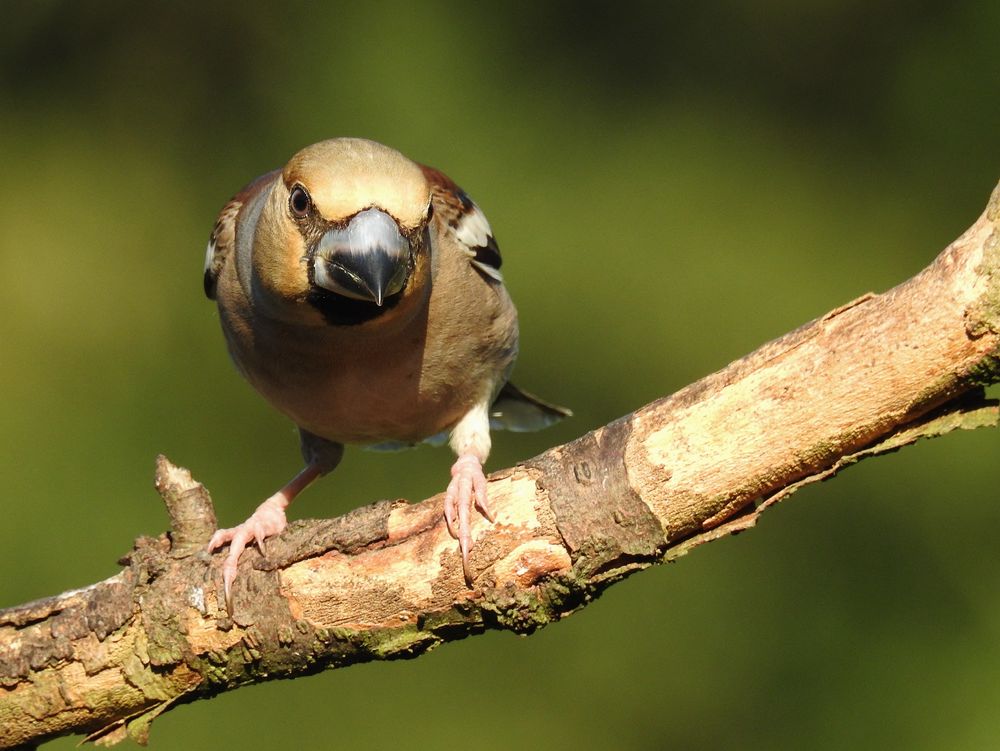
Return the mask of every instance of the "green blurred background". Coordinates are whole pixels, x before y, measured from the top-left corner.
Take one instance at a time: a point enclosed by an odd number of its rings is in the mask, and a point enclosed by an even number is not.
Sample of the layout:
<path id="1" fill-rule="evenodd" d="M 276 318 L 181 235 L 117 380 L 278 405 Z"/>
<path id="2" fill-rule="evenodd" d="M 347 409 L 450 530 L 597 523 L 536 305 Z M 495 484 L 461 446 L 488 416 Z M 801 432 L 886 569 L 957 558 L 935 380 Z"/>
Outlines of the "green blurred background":
<path id="1" fill-rule="evenodd" d="M 310 142 L 336 135 L 370 136 L 449 173 L 485 208 L 505 255 L 504 271 L 523 321 L 519 385 L 574 408 L 577 417 L 540 435 L 497 435 L 491 465 L 497 469 L 575 437 L 723 366 L 760 344 L 867 291 L 885 290 L 917 272 L 976 218 L 1000 175 L 1000 4 L 977 1 L 768 2 L 471 5 L 455 3 L 9 3 L 0 35 L 0 473 L 3 483 L 1 606 L 15 604 L 109 577 L 136 535 L 162 532 L 167 518 L 150 485 L 158 451 L 189 467 L 212 490 L 221 522 L 236 523 L 298 468 L 296 433 L 240 380 L 226 357 L 215 312 L 200 292 L 203 249 L 218 210 L 237 188 Z M 981 431 L 929 442 L 862 465 L 768 513 L 758 529 L 620 583 L 584 611 L 527 639 L 498 632 L 447 646 L 414 662 L 369 665 L 247 688 L 170 712 L 153 726 L 153 749 L 325 747 L 506 748 L 976 749 L 994 747 L 1000 726 L 999 432 Z M 423 498 L 442 489 L 451 459 L 446 450 L 423 449 L 393 456 L 350 450 L 340 470 L 293 505 L 292 518 L 333 515 L 382 497 Z"/>

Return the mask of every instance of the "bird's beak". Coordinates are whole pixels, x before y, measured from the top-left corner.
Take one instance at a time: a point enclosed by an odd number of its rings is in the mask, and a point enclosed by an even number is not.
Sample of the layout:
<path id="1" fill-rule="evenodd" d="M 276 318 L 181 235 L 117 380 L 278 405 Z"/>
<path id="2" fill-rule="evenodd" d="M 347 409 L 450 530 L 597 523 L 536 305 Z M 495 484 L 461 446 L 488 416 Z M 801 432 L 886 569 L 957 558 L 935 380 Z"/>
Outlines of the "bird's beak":
<path id="1" fill-rule="evenodd" d="M 384 300 L 401 291 L 409 275 L 411 256 L 410 243 L 399 231 L 396 221 L 382 210 L 371 208 L 356 214 L 344 229 L 330 229 L 318 241 L 314 255 L 314 280 L 317 285 L 339 295 L 382 305 Z"/>

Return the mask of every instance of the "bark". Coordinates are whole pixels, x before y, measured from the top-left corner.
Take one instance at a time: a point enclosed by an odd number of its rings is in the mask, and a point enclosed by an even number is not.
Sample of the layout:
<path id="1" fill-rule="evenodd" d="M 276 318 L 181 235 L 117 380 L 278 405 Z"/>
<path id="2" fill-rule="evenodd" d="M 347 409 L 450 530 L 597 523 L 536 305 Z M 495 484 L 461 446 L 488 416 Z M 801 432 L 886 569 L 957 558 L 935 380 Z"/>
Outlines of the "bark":
<path id="1" fill-rule="evenodd" d="M 174 705 L 206 697 L 255 681 L 290 677 L 367 660 L 412 657 L 444 642 L 498 627 L 526 633 L 571 613 L 618 579 L 657 562 L 675 559 L 699 544 L 752 527 L 761 512 L 805 484 L 829 477 L 852 462 L 956 429 L 997 424 L 997 404 L 984 398 L 983 386 L 1000 380 L 1000 185 L 981 218 L 920 274 L 882 295 L 866 295 L 780 338 L 689 387 L 524 463 L 491 475 L 489 490 L 496 524 L 476 518 L 471 562 L 474 584 L 466 588 L 457 548 L 441 518 L 441 496 L 415 504 L 386 500 L 334 519 L 297 522 L 267 546 L 267 556 L 248 550 L 235 586 L 232 618 L 221 599 L 220 556 L 207 556 L 203 547 L 216 525 L 209 493 L 188 474 L 159 457 L 155 482 L 170 515 L 171 532 L 137 540 L 117 576 L 83 589 L 0 612 L 0 748 L 25 747 L 62 734 L 87 733 L 90 740 L 111 744 L 129 736 L 145 741 L 151 720 Z"/>

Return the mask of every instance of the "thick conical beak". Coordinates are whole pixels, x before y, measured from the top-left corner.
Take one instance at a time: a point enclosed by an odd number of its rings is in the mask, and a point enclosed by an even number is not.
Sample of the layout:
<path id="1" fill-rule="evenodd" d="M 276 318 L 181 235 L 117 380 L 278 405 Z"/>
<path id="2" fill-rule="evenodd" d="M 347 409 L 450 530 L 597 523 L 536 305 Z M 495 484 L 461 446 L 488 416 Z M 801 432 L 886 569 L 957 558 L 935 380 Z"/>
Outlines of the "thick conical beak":
<path id="1" fill-rule="evenodd" d="M 411 249 L 408 240 L 400 234 L 397 223 L 385 212 L 372 208 L 361 212 L 353 217 L 346 228 L 329 230 L 319 239 L 314 256 L 314 280 L 317 285 L 337 294 L 382 305 L 383 301 L 402 290 L 409 274 Z"/>

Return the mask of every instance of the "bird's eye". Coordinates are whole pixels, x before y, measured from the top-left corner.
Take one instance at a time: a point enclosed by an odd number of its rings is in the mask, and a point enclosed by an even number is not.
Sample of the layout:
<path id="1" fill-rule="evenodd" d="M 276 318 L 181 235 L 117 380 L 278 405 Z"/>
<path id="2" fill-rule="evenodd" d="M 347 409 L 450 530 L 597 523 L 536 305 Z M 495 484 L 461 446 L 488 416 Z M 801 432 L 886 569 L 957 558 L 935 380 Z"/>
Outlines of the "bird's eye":
<path id="1" fill-rule="evenodd" d="M 290 194 L 289 203 L 290 209 L 293 215 L 299 218 L 305 217 L 308 214 L 311 207 L 311 199 L 307 191 L 301 185 L 295 185 Z"/>

